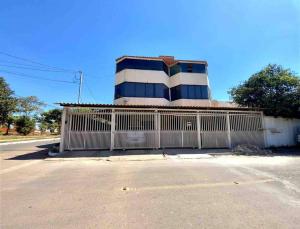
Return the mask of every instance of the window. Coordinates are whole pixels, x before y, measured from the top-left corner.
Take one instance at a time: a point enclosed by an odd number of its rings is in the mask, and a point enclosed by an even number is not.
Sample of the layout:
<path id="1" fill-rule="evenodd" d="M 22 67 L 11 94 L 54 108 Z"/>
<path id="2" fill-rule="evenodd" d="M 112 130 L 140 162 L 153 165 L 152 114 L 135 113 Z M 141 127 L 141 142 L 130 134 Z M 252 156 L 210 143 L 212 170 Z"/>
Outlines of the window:
<path id="1" fill-rule="evenodd" d="M 206 85 L 179 85 L 170 89 L 171 91 L 171 99 L 172 101 L 180 99 L 208 99 L 208 86 Z"/>
<path id="2" fill-rule="evenodd" d="M 168 68 L 164 62 L 159 60 L 152 60 L 134 59 L 125 59 L 118 63 L 117 62 L 116 70 L 116 74 L 124 69 L 134 69 L 147 70 L 151 70 L 164 71 L 167 75 L 168 73 Z"/>
<path id="3" fill-rule="evenodd" d="M 206 73 L 206 66 L 205 64 L 189 63 L 177 63 L 177 64 L 170 67 L 170 76 L 172 76 L 180 72 L 198 73 Z"/>
<path id="4" fill-rule="evenodd" d="M 187 72 L 193 72 L 193 65 L 192 64 L 188 64 L 187 67 Z"/>
<path id="5" fill-rule="evenodd" d="M 157 83 L 143 83 L 129 82 L 125 82 L 115 86 L 115 99 L 117 99 L 123 97 L 137 97 L 158 98 L 164 98 L 168 100 L 169 100 L 169 89 L 166 85 Z"/>

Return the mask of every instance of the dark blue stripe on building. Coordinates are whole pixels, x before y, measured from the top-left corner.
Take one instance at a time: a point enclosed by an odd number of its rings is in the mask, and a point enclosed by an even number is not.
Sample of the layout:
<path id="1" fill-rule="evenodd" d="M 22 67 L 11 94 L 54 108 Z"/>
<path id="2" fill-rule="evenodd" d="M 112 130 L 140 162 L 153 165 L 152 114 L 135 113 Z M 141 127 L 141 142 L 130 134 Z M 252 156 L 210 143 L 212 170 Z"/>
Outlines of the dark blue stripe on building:
<path id="1" fill-rule="evenodd" d="M 125 69 L 130 69 L 149 70 L 164 71 L 168 76 L 169 74 L 169 67 L 163 62 L 165 61 L 153 60 L 129 59 L 125 59 L 118 63 L 117 62 L 116 73 L 117 73 Z M 191 63 L 178 63 L 170 67 L 170 76 L 172 76 L 176 74 L 181 72 L 190 73 L 207 73 L 205 64 Z"/>
<path id="2" fill-rule="evenodd" d="M 164 98 L 170 101 L 169 94 L 169 89 L 166 85 L 159 83 L 144 83 L 128 82 L 124 82 L 115 86 L 115 99 L 123 97 L 130 97 L 153 98 Z M 170 88 L 171 94 L 171 102 L 179 99 L 209 99 L 209 89 L 207 85 L 179 85 L 174 87 Z"/>
<path id="3" fill-rule="evenodd" d="M 180 99 L 207 99 L 209 98 L 209 94 L 208 90 L 209 90 L 207 85 L 179 85 L 174 87 L 173 87 L 169 90 L 171 90 L 171 99 L 172 101 Z"/>
<path id="4" fill-rule="evenodd" d="M 168 100 L 169 100 L 169 88 L 165 85 L 161 83 L 143 83 L 129 82 L 125 82 L 115 86 L 115 99 L 117 99 L 123 97 L 134 97 L 155 98 L 164 98 Z"/>
<path id="5" fill-rule="evenodd" d="M 125 69 L 130 69 L 149 70 L 164 71 L 167 75 L 168 73 L 168 68 L 166 64 L 162 61 L 150 60 L 130 59 L 125 59 L 118 63 L 117 62 L 116 73 L 121 71 Z"/>

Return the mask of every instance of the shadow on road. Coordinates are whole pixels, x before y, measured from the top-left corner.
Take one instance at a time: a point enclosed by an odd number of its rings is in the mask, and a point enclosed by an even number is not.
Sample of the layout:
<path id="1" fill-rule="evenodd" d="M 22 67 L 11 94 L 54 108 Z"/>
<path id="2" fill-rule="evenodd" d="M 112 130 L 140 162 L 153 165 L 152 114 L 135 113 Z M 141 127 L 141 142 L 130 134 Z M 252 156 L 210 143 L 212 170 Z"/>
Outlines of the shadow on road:
<path id="1" fill-rule="evenodd" d="M 6 160 L 31 160 L 44 159 L 48 157 L 48 151 L 52 146 L 56 144 L 57 143 L 52 143 L 54 144 L 48 144 L 36 146 L 36 148 L 41 149 L 36 151 L 33 150 L 34 152 L 27 153 L 13 157 L 5 159 Z"/>

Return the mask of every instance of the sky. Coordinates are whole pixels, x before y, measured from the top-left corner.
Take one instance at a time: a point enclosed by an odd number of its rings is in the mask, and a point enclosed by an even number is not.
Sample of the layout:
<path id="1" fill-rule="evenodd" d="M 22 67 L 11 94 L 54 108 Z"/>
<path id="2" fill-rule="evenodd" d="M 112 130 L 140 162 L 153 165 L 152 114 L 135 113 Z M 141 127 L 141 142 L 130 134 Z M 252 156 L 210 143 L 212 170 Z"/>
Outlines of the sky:
<path id="1" fill-rule="evenodd" d="M 149 1 L 135 0 L 59 0 L 0 0 L 0 76 L 4 77 L 17 96 L 37 96 L 48 105 L 46 109 L 54 108 L 56 102 L 77 102 L 78 86 L 74 71 L 82 70 L 84 76 L 82 102 L 89 103 L 112 103 L 114 91 L 115 61 L 118 57 L 125 55 L 149 56 L 170 55 L 177 59 L 200 60 L 207 60 L 210 85 L 213 99 L 220 100 L 229 100 L 228 90 L 244 81 L 270 63 L 281 65 L 292 70 L 299 76 L 300 70 L 300 1 L 296 0 L 206 0 L 190 0 L 174 1 L 153 0 Z M 50 68 L 44 65 L 56 67 Z"/>

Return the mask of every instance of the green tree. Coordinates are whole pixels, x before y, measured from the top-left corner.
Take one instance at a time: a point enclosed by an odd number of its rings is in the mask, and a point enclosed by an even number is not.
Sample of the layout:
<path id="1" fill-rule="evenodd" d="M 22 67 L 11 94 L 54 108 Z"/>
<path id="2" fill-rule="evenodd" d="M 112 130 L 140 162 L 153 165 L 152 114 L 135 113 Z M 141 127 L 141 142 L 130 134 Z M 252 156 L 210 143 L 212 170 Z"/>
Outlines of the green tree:
<path id="1" fill-rule="evenodd" d="M 56 129 L 57 130 L 60 132 L 61 121 L 62 111 L 61 109 L 53 109 L 42 113 L 40 118 L 39 119 L 40 123 L 43 123 L 47 125 L 47 129 L 49 129 L 51 133 L 54 133 Z"/>
<path id="2" fill-rule="evenodd" d="M 16 129 L 18 133 L 25 135 L 27 135 L 32 132 L 35 128 L 35 120 L 27 116 L 19 116 L 15 123 L 16 125 Z"/>
<path id="3" fill-rule="evenodd" d="M 46 132 L 46 131 L 48 128 L 47 124 L 45 122 L 41 122 L 39 125 L 39 128 L 41 132 L 42 133 Z"/>
<path id="4" fill-rule="evenodd" d="M 291 70 L 282 68 L 282 66 L 274 64 L 270 64 L 260 71 L 251 76 L 248 80 L 233 88 L 229 92 L 234 102 L 240 105 L 244 106 L 260 108 L 264 109 L 265 114 L 274 116 L 293 117 L 300 117 L 300 79 Z"/>
<path id="5" fill-rule="evenodd" d="M 0 77 L 0 125 L 7 125 L 9 129 L 8 121 L 12 120 L 10 118 L 10 117 L 15 110 L 16 112 L 16 107 L 17 101 L 15 97 L 14 96 L 14 91 L 10 89 L 9 85 L 8 85 L 3 77 Z"/>
<path id="6" fill-rule="evenodd" d="M 42 107 L 46 105 L 35 96 L 29 96 L 27 97 L 22 97 L 18 99 L 18 104 L 17 108 L 18 112 L 25 116 L 29 116 L 33 115 L 42 111 Z"/>
<path id="7" fill-rule="evenodd" d="M 15 123 L 16 120 L 14 116 L 10 115 L 9 115 L 6 121 L 7 129 L 6 128 L 6 133 L 4 134 L 8 135 L 9 133 L 10 128 L 13 123 Z"/>

